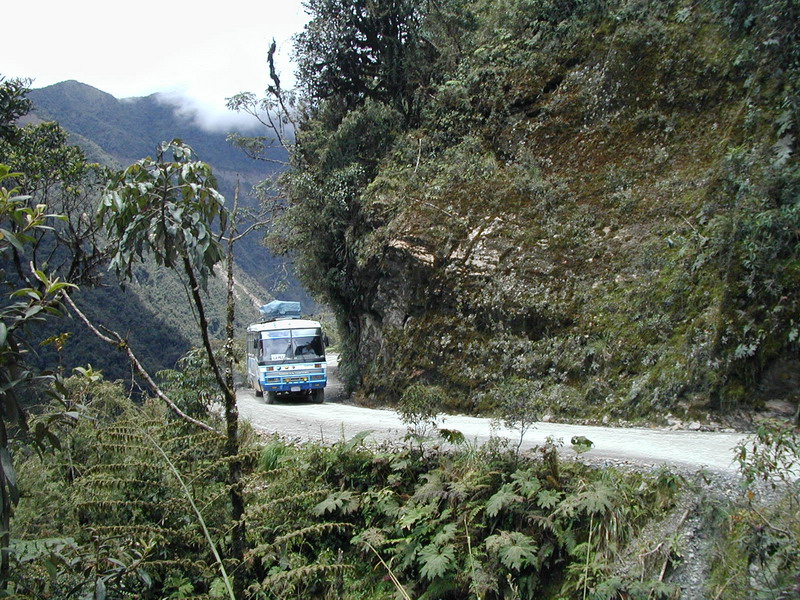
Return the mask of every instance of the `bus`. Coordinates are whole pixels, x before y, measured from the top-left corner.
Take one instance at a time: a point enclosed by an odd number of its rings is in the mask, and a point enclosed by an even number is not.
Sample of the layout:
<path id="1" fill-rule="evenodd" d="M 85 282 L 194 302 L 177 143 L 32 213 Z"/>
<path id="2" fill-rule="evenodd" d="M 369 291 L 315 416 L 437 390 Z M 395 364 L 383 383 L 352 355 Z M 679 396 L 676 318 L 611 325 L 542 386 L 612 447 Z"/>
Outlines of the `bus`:
<path id="1" fill-rule="evenodd" d="M 264 396 L 266 404 L 273 404 L 279 398 L 305 398 L 317 403 L 324 403 L 324 389 L 327 384 L 327 367 L 325 353 L 326 337 L 319 322 L 300 318 L 300 302 L 288 302 L 274 301 L 260 308 L 265 321 L 252 324 L 247 328 L 247 374 L 248 384 L 259 398 Z"/>

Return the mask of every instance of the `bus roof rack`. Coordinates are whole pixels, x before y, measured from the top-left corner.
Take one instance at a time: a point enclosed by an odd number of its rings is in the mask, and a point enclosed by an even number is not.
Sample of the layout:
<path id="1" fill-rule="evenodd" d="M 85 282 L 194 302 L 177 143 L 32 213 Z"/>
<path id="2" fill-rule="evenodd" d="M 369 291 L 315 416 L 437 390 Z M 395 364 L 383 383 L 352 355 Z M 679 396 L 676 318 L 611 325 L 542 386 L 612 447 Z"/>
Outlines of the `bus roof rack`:
<path id="1" fill-rule="evenodd" d="M 260 307 L 260 311 L 265 321 L 272 321 L 282 319 L 301 319 L 301 307 L 300 302 L 286 301 L 275 300 Z"/>

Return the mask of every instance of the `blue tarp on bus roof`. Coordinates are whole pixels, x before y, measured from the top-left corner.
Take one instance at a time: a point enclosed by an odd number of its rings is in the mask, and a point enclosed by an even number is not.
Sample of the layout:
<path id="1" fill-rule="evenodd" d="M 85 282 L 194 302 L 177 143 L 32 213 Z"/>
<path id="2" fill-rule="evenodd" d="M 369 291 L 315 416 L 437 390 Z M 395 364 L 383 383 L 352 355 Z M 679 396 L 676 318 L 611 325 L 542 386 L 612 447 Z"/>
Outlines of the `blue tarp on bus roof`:
<path id="1" fill-rule="evenodd" d="M 296 319 L 301 317 L 301 307 L 300 302 L 286 301 L 280 301 L 276 300 L 260 307 L 260 312 L 265 320 L 286 319 Z"/>

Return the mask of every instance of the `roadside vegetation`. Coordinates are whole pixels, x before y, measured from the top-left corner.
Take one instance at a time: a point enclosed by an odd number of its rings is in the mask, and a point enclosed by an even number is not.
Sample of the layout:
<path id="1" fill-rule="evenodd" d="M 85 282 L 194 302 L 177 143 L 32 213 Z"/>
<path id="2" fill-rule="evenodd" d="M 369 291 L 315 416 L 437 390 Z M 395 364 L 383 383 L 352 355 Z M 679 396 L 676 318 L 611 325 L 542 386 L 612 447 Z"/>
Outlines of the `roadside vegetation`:
<path id="1" fill-rule="evenodd" d="M 542 414 L 653 419 L 667 411 L 751 411 L 770 398 L 797 403 L 798 288 L 799 172 L 795 150 L 800 62 L 796 2 L 522 1 L 308 0 L 312 21 L 297 40 L 301 88 L 289 94 L 274 75 L 266 105 L 278 111 L 273 134 L 290 149 L 293 168 L 283 179 L 288 198 L 268 237 L 274 248 L 295 253 L 304 281 L 335 313 L 346 372 L 361 397 L 393 400 L 409 427 L 408 445 L 398 448 L 367 446 L 368 432 L 327 446 L 259 438 L 236 414 L 233 261 L 236 215 L 218 192 L 212 171 L 178 140 L 163 143 L 158 154 L 113 175 L 88 163 L 54 123 L 19 128 L 14 122 L 29 110 L 25 82 L 0 80 L 0 248 L 4 297 L 0 317 L 0 597 L 32 599 L 444 599 L 673 600 L 687 584 L 714 598 L 799 598 L 800 524 L 796 475 L 800 454 L 796 425 L 763 423 L 753 440 L 739 449 L 743 489 L 698 501 L 713 548 L 701 557 L 683 553 L 690 541 L 665 525 L 686 520 L 687 497 L 698 493 L 697 482 L 663 469 L 650 472 L 591 467 L 560 454 L 561 439 L 524 454 L 520 444 L 472 446 L 457 432 L 435 429 L 435 415 L 448 409 L 487 412 L 522 436 Z M 100 270 L 112 266 L 120 278 L 134 281 L 144 259 L 178 275 L 201 342 L 170 369 L 151 376 L 129 338 L 84 312 L 72 296 L 97 284 Z M 67 315 L 79 320 L 109 351 L 123 355 L 141 388 L 137 394 L 88 365 L 67 369 L 60 358 L 36 364 L 37 335 Z M 225 315 L 211 313 L 205 291 L 226 262 Z M 708 560 L 708 580 L 681 581 L 680 574 L 691 560 Z M 67 334 L 47 338 L 58 357 L 69 349 Z M 591 448 L 591 439 L 570 439 L 576 457 Z M 231 105 L 245 110 L 258 100 L 242 94 Z M 237 140 L 253 151 L 267 140 Z"/>
<path id="2" fill-rule="evenodd" d="M 225 440 L 172 417 L 158 400 L 135 405 L 120 386 L 102 381 L 96 373 L 84 372 L 65 381 L 67 403 L 82 416 L 58 431 L 61 448 L 43 455 L 22 451 L 19 484 L 24 493 L 15 516 L 10 591 L 17 598 L 229 598 L 225 577 L 240 577 L 245 587 L 239 598 L 499 598 L 566 597 L 617 597 L 626 589 L 637 598 L 668 597 L 675 587 L 656 579 L 666 563 L 679 559 L 667 552 L 641 573 L 620 575 L 616 561 L 644 524 L 669 512 L 682 486 L 679 478 L 666 471 L 644 474 L 592 469 L 558 456 L 555 442 L 524 458 L 498 444 L 480 448 L 463 445 L 449 453 L 415 445 L 400 449 L 367 447 L 363 435 L 328 446 L 293 444 L 276 438 L 259 444 L 248 429 L 242 433 L 240 456 L 245 466 L 247 548 L 243 563 L 231 560 L 225 536 L 233 525 L 227 507 Z M 171 374 L 165 389 L 189 400 L 204 386 L 192 377 Z"/>

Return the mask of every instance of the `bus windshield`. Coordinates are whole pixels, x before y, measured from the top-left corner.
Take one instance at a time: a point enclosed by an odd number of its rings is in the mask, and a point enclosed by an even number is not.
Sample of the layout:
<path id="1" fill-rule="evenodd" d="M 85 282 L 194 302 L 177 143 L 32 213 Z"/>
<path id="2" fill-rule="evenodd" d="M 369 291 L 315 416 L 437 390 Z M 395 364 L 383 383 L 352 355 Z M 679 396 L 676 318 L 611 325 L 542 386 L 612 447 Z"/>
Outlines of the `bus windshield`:
<path id="1" fill-rule="evenodd" d="M 311 328 L 307 329 L 297 329 L 266 331 L 262 332 L 262 362 L 285 362 L 292 361 L 311 362 L 323 360 L 325 356 L 322 332 L 320 328 Z"/>

